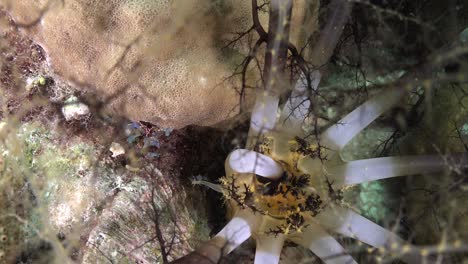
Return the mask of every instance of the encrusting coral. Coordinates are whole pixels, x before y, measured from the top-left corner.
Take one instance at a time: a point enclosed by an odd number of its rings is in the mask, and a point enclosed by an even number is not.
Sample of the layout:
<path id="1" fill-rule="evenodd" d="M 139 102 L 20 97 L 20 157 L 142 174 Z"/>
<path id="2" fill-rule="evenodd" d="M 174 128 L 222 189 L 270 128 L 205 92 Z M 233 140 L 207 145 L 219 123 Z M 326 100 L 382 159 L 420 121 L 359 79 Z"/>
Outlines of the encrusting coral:
<path id="1" fill-rule="evenodd" d="M 330 232 L 353 238 L 389 254 L 391 258 L 399 258 L 410 263 L 415 263 L 423 258 L 430 261 L 429 255 L 435 253 L 417 246 L 409 244 L 392 232 L 378 225 L 345 206 L 342 202 L 342 190 L 349 186 L 394 177 L 438 172 L 447 169 L 447 160 L 466 168 L 468 157 L 465 152 L 455 154 L 387 157 L 343 162 L 340 157 L 340 152 L 347 143 L 383 113 L 399 102 L 406 93 L 406 88 L 395 88 L 384 90 L 357 108 L 309 142 L 303 139 L 305 135 L 301 127 L 308 112 L 310 102 L 306 93 L 306 87 L 300 79 L 278 118 L 277 114 L 279 98 L 265 92 L 258 95 L 251 118 L 247 149 L 235 149 L 227 158 L 225 163 L 226 175 L 221 181 L 221 185 L 210 184 L 202 181 L 197 182 L 223 193 L 235 215 L 217 235 L 197 252 L 213 260 L 232 251 L 251 236 L 256 239 L 255 263 L 278 263 L 284 242 L 290 240 L 308 248 L 326 263 L 356 263 Z M 313 87 L 316 89 L 320 80 L 320 73 L 313 72 Z M 465 246 L 457 244 L 457 248 Z"/>
<path id="2" fill-rule="evenodd" d="M 125 116 L 133 120 L 140 120 L 156 123 L 160 126 L 178 128 L 193 124 L 200 125 L 212 125 L 225 120 L 236 114 L 239 102 L 239 97 L 234 84 L 227 80 L 232 73 L 231 68 L 249 52 L 242 42 L 219 53 L 220 43 L 230 42 L 234 32 L 247 32 L 251 22 L 249 1 L 180 1 L 126 0 L 98 1 L 76 0 L 68 1 L 46 0 L 42 1 L 22 0 L 0 0 L 0 5 L 8 10 L 18 26 L 26 30 L 28 34 L 44 48 L 48 56 L 48 60 L 59 75 L 83 88 L 93 88 L 104 102 L 105 109 L 115 114 Z M 303 16 L 297 11 L 297 24 L 302 23 Z M 263 23 L 269 18 L 266 14 L 260 17 Z M 303 4 L 304 0 L 297 0 Z M 300 34 L 296 33 L 298 39 Z"/>

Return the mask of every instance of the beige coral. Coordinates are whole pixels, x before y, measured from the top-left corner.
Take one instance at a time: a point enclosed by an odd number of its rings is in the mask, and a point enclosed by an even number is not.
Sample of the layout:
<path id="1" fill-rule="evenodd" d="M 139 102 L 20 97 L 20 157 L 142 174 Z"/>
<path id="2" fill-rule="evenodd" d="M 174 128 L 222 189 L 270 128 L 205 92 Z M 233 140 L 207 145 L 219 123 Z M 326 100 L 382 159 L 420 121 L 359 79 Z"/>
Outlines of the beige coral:
<path id="1" fill-rule="evenodd" d="M 83 87 L 94 88 L 102 99 L 109 99 L 106 108 L 112 112 L 133 119 L 153 122 L 162 126 L 179 128 L 189 124 L 212 125 L 233 116 L 238 108 L 239 99 L 233 83 L 225 82 L 224 78 L 232 74 L 232 60 L 225 57 L 220 51 L 220 43 L 233 36 L 226 33 L 245 31 L 251 26 L 251 1 L 226 0 L 222 1 L 198 0 L 157 1 L 147 0 L 122 0 L 102 1 L 80 0 L 63 1 L 57 0 L 0 0 L 0 5 L 6 6 L 18 24 L 22 25 L 46 50 L 53 68 L 65 78 Z M 233 53 L 241 56 L 245 51 L 240 45 Z M 300 25 L 304 16 L 298 11 L 296 24 Z M 266 26 L 267 13 L 262 13 L 261 18 Z"/>

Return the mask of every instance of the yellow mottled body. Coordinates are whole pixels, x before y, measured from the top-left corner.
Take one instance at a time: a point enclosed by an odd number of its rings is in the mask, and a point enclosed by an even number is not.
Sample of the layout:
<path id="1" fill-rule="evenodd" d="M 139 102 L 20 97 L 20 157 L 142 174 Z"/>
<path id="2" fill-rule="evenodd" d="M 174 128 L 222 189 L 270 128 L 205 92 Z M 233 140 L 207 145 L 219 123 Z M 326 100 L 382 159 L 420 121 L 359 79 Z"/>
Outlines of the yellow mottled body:
<path id="1" fill-rule="evenodd" d="M 310 144 L 305 141 L 298 138 L 285 137 L 285 135 L 271 133 L 262 137 L 255 148 L 256 151 L 261 153 L 270 157 L 280 164 L 285 172 L 280 180 L 273 182 L 264 180 L 252 174 L 246 175 L 234 173 L 221 179 L 225 197 L 229 202 L 232 212 L 228 215 L 233 215 L 240 208 L 249 208 L 266 216 L 260 232 L 276 232 L 284 234 L 290 234 L 296 232 L 300 232 L 304 225 L 305 219 L 309 220 L 321 211 L 323 207 L 321 198 L 316 191 L 317 186 L 310 186 L 311 177 L 316 177 L 319 175 L 310 175 L 306 172 L 301 170 L 298 165 L 298 161 L 307 156 L 313 156 L 319 152 L 319 147 L 315 144 Z"/>

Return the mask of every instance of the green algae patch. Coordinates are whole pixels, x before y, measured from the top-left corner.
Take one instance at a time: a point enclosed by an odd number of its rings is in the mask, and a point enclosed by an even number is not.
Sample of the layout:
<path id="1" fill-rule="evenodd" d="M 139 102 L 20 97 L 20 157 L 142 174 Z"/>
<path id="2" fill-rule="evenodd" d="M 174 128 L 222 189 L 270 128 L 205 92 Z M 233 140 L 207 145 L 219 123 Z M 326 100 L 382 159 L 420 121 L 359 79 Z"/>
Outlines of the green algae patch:
<path id="1" fill-rule="evenodd" d="M 96 156 L 96 148 L 88 144 L 77 142 L 77 138 L 69 137 L 69 146 L 62 144 L 58 140 L 62 135 L 54 133 L 39 123 L 35 122 L 20 124 L 10 120 L 4 120 L 8 131 L 4 131 L 0 147 L 1 158 L 4 165 L 0 175 L 0 210 L 3 214 L 0 218 L 0 226 L 6 230 L 7 242 L 0 245 L 0 249 L 5 255 L 4 259 L 8 262 L 18 258 L 22 254 L 29 254 L 28 251 L 42 251 L 38 248 L 48 248 L 40 258 L 46 257 L 50 263 L 68 257 L 67 249 L 60 245 L 57 237 L 58 233 L 70 234 L 73 224 L 83 221 L 85 216 L 89 217 L 96 197 L 94 193 L 94 186 L 89 180 L 93 171 L 91 165 Z"/>

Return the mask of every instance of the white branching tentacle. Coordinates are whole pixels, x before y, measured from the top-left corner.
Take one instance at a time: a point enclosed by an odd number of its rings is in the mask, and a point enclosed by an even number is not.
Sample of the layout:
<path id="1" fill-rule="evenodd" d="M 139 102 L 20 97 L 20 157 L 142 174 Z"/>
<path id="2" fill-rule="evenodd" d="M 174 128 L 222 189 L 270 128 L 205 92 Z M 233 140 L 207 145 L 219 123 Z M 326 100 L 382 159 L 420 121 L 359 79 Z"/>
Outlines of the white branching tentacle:
<path id="1" fill-rule="evenodd" d="M 302 135 L 302 125 L 306 117 L 310 112 L 310 103 L 309 92 L 307 89 L 307 82 L 306 77 L 302 76 L 297 82 L 289 98 L 285 104 L 282 110 L 280 119 L 278 123 L 280 130 L 285 130 L 281 128 L 286 128 L 287 132 L 291 134 L 298 135 Z M 311 80 L 312 89 L 316 90 L 320 82 L 321 76 L 320 71 L 313 71 L 310 76 Z"/>
<path id="2" fill-rule="evenodd" d="M 393 88 L 382 92 L 370 99 L 354 110 L 343 118 L 336 124 L 327 129 L 320 137 L 321 145 L 322 145 L 335 150 L 340 150 L 353 138 L 384 112 L 388 110 L 399 102 L 405 93 L 405 89 Z"/>
<path id="3" fill-rule="evenodd" d="M 421 263 L 422 258 L 416 251 L 411 250 L 412 246 L 409 246 L 408 243 L 391 231 L 384 228 L 378 225 L 350 209 L 337 206 L 332 207 L 334 208 L 329 208 L 319 215 L 317 219 L 321 224 L 342 235 L 356 239 L 375 248 L 382 248 L 387 251 L 391 252 L 393 248 L 398 248 L 407 247 L 411 252 L 399 257 L 407 263 Z M 425 263 L 433 263 L 430 259 Z"/>
<path id="4" fill-rule="evenodd" d="M 338 233 L 348 237 L 354 238 L 376 248 L 388 246 L 393 243 L 403 244 L 403 240 L 392 232 L 378 225 L 350 209 L 338 206 L 334 206 L 327 209 L 317 216 L 317 220 L 326 227 Z"/>
<path id="5" fill-rule="evenodd" d="M 348 254 L 338 241 L 329 234 L 323 228 L 316 224 L 311 221 L 306 228 L 298 243 L 309 249 L 322 260 L 326 264 L 356 263 L 352 257 Z"/>
<path id="6" fill-rule="evenodd" d="M 261 135 L 266 133 L 272 130 L 275 126 L 278 107 L 279 100 L 278 96 L 271 95 L 266 92 L 258 92 L 257 95 L 256 102 L 253 109 L 251 117 L 250 126 L 246 147 L 248 149 L 252 149 L 255 145 Z"/>
<path id="7" fill-rule="evenodd" d="M 251 212 L 247 210 L 240 210 L 229 222 L 212 240 L 218 247 L 223 249 L 223 255 L 229 254 L 233 250 L 236 248 L 251 236 L 252 232 L 257 228 L 262 218 L 257 215 L 255 215 Z"/>
<path id="8" fill-rule="evenodd" d="M 282 167 L 275 161 L 271 158 L 265 155 L 258 153 L 254 151 L 243 149 L 239 149 L 232 152 L 228 157 L 226 161 L 226 166 L 233 170 L 236 173 L 251 173 L 271 179 L 276 179 L 280 178 L 283 173 Z"/>
<path id="9" fill-rule="evenodd" d="M 348 21 L 349 15 L 352 9 L 352 5 L 350 1 L 338 0 L 333 0 L 330 5 L 330 10 L 332 10 L 327 23 L 322 31 L 318 40 L 314 47 L 311 55 L 312 63 L 316 66 L 321 66 L 325 64 L 331 57 L 336 46 L 339 40 L 346 23 Z"/>
<path id="10" fill-rule="evenodd" d="M 432 173 L 442 171 L 448 169 L 447 160 L 466 167 L 468 163 L 468 155 L 465 153 L 451 154 L 447 156 L 435 155 L 402 156 L 377 158 L 353 161 L 347 162 L 339 166 L 328 168 L 329 177 L 333 182 L 334 187 L 339 188 L 345 185 L 359 184 L 361 183 L 394 177 L 411 175 Z"/>
<path id="11" fill-rule="evenodd" d="M 256 250 L 254 264 L 275 264 L 279 263 L 281 253 L 285 239 L 285 236 L 282 234 L 276 236 L 266 235 L 260 236 L 257 240 L 256 246 Z"/>

